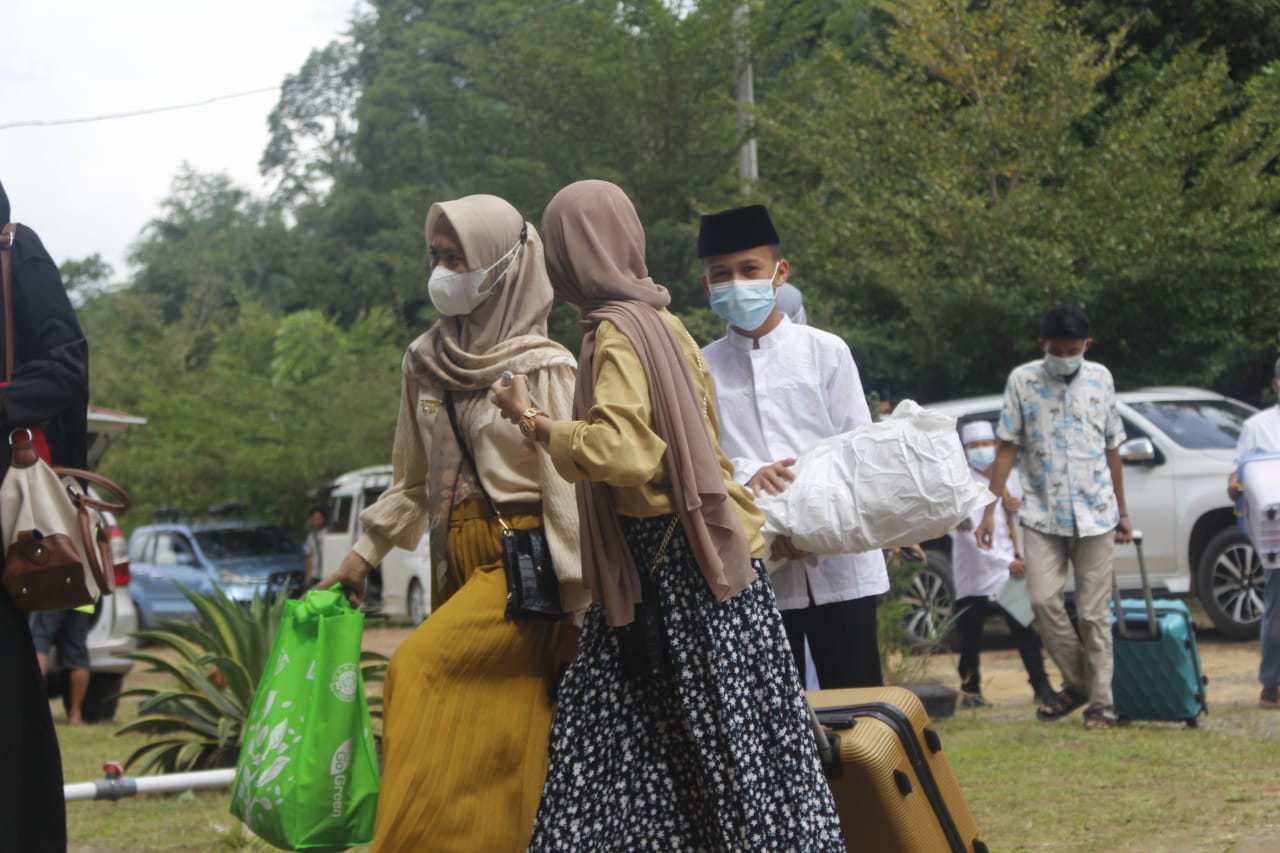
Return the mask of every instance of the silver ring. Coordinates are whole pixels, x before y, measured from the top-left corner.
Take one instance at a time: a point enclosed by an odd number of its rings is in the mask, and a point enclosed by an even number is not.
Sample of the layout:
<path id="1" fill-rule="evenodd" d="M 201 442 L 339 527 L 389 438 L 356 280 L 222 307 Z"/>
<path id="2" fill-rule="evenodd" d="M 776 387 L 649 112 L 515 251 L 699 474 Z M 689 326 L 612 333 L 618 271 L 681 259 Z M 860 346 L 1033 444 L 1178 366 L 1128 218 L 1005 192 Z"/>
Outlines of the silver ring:
<path id="1" fill-rule="evenodd" d="M 514 374 L 510 371 L 505 371 L 501 376 L 503 383 L 508 385 L 512 383 L 514 379 Z"/>

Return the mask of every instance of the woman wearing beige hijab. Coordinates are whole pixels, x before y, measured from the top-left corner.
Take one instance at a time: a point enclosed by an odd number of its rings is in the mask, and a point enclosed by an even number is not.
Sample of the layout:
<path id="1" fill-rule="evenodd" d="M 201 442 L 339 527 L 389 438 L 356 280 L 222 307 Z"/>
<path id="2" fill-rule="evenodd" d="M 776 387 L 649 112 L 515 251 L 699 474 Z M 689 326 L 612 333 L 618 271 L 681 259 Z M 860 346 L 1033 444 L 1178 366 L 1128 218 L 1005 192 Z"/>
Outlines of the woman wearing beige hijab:
<path id="1" fill-rule="evenodd" d="M 510 204 L 494 196 L 476 195 L 431 206 L 425 228 L 433 269 L 428 289 L 441 319 L 408 347 L 403 366 L 403 390 L 393 452 L 394 484 L 360 516 L 366 534 L 323 586 L 341 583 L 356 602 L 363 597 L 367 574 L 393 545 L 412 550 L 429 530 L 433 570 L 433 614 L 394 652 L 384 687 L 384 769 L 373 849 L 377 851 L 515 851 L 526 847 L 546 769 L 546 745 L 553 707 L 549 692 L 561 623 L 510 621 L 504 617 L 506 595 L 499 526 L 480 491 L 482 486 L 512 527 L 545 526 L 566 612 L 586 606 L 580 571 L 577 509 L 572 487 L 557 475 L 547 455 L 503 421 L 485 398 L 490 385 L 506 371 L 527 373 L 538 402 L 565 418 L 570 414 L 576 364 L 570 352 L 546 338 L 546 319 L 553 301 L 537 232 Z M 459 428 L 479 471 L 470 469 L 447 416 L 447 398 L 454 402 Z"/>
<path id="2" fill-rule="evenodd" d="M 712 382 L 694 341 L 667 308 L 669 292 L 647 277 L 642 226 L 628 197 L 610 182 L 582 181 L 560 190 L 543 214 L 548 269 L 558 296 L 582 311 L 584 334 L 572 421 L 533 408 L 523 376 L 492 388 L 503 414 L 533 434 L 562 476 L 576 484 L 582 531 L 583 574 L 594 601 L 585 614 L 577 658 L 562 682 L 550 746 L 550 764 L 530 847 L 534 851 L 741 850 L 835 851 L 844 849 L 832 799 L 820 767 L 796 670 L 772 591 L 762 565 L 761 515 L 717 445 L 718 421 Z"/>

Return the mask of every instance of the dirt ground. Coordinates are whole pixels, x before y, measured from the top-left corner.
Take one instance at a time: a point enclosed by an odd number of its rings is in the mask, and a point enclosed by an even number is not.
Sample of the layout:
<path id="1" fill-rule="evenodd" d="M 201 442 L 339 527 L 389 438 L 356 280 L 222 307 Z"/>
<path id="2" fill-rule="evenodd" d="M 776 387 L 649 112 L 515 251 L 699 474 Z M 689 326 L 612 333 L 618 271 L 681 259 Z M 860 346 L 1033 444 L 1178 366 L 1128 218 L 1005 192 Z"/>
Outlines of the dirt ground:
<path id="1" fill-rule="evenodd" d="M 1211 712 L 1214 705 L 1253 705 L 1258 699 L 1257 671 L 1259 660 L 1259 641 L 1231 641 L 1221 638 L 1213 629 L 1199 628 L 1198 637 L 1204 671 L 1208 678 L 1209 701 Z M 1032 694 L 1018 655 L 1005 638 L 993 633 L 981 657 L 981 667 L 985 697 L 996 706 L 1025 707 L 1030 711 Z M 366 627 L 364 647 L 389 656 L 412 631 L 407 627 Z M 926 676 L 958 689 L 959 681 L 956 671 L 958 656 L 954 653 L 934 654 L 929 660 Z M 1051 662 L 1046 662 L 1056 686 L 1060 680 Z M 1197 620 L 1198 625 L 1208 620 Z"/>
<path id="2" fill-rule="evenodd" d="M 1210 710 L 1216 705 L 1251 705 L 1257 703 L 1260 687 L 1257 678 L 1260 651 L 1258 640 L 1240 642 L 1224 640 L 1211 629 L 1201 629 L 1198 634 L 1203 670 L 1208 679 L 1208 695 Z M 985 698 L 997 706 L 1030 706 L 1033 700 L 1026 674 L 1016 650 L 1007 648 L 987 648 L 981 655 L 980 664 Z M 948 653 L 931 656 L 927 671 L 929 676 L 958 689 L 958 654 Z M 1045 661 L 1056 687 L 1061 682 L 1051 661 Z M 996 644 L 1005 645 L 997 639 Z"/>

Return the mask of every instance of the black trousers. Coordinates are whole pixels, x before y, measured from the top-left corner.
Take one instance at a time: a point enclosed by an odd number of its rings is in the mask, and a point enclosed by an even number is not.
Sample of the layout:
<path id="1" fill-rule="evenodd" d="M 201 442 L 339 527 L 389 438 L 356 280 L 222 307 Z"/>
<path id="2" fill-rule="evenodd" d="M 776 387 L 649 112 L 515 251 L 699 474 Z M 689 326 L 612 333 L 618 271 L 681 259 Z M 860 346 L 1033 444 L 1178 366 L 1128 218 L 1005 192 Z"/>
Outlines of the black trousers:
<path id="1" fill-rule="evenodd" d="M 61 758 L 48 700 L 37 662 L 26 615 L 13 606 L 6 592 L 0 589 L 0 699 L 0 753 L 5 756 L 6 766 L 0 774 L 0 849 L 36 853 L 66 851 L 66 825 Z"/>
<path id="2" fill-rule="evenodd" d="M 962 690 L 973 693 L 981 693 L 981 681 L 979 659 L 985 620 L 989 613 L 996 612 L 1004 618 L 1008 625 L 1033 689 L 1037 690 L 1049 684 L 1045 668 L 1040 637 L 1033 627 L 1023 625 L 1001 607 L 983 596 L 961 598 L 956 602 L 957 624 L 961 645 L 959 668 Z"/>
<path id="3" fill-rule="evenodd" d="M 876 615 L 877 596 L 868 596 L 863 598 L 782 611 L 783 622 L 802 682 L 805 674 L 804 646 L 807 639 L 821 689 L 882 686 L 883 682 L 877 636 Z"/>

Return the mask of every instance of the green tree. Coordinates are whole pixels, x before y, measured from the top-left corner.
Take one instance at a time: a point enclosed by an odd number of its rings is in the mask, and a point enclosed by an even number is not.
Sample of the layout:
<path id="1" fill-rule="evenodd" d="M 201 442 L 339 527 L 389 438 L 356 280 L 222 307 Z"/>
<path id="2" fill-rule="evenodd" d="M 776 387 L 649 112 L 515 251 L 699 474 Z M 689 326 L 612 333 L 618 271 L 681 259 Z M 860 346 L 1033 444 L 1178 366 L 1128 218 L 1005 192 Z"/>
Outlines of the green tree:
<path id="1" fill-rule="evenodd" d="M 731 17 L 738 4 L 724 0 L 674 5 L 655 0 L 520 3 L 508 0 L 456 3 L 385 0 L 353 31 L 349 53 L 331 48 L 326 57 L 346 56 L 361 90 L 354 110 L 358 125 L 350 144 L 353 167 L 336 177 L 327 204 L 297 211 L 304 249 L 297 271 L 318 307 L 345 322 L 376 304 L 389 304 L 409 327 L 423 327 L 436 317 L 424 300 L 423 217 L 431 202 L 479 191 L 502 195 L 536 223 L 547 200 L 563 185 L 586 176 L 615 180 L 631 194 L 647 227 L 650 274 L 672 287 L 678 311 L 702 304 L 693 249 L 697 213 L 736 197 L 735 153 L 740 141 L 732 98 L 738 47 Z M 296 126 L 305 126 L 308 110 L 283 98 L 277 112 Z M 553 324 L 571 344 L 577 335 L 572 323 L 560 318 Z M 298 76 L 320 82 L 316 68 Z M 320 136 L 329 138 L 328 123 L 320 122 Z"/>
<path id="2" fill-rule="evenodd" d="M 878 3 L 890 21 L 882 39 L 851 45 L 829 37 L 810 61 L 796 65 L 760 110 L 769 145 L 782 146 L 781 160 L 796 165 L 765 181 L 787 232 L 802 235 L 793 259 L 818 307 L 818 317 L 849 338 L 866 374 L 925 399 L 998 391 L 1010 366 L 1034 355 L 1035 320 L 1049 305 L 1063 300 L 1082 304 L 1094 315 L 1098 357 L 1112 364 L 1121 383 L 1215 380 L 1232 345 L 1260 334 L 1268 312 L 1244 307 L 1273 306 L 1276 184 L 1265 168 L 1276 155 L 1274 86 L 1266 75 L 1248 89 L 1248 104 L 1240 109 L 1223 60 L 1185 49 L 1152 80 L 1124 82 L 1109 97 L 1103 88 L 1119 64 L 1124 32 L 1113 33 L 1102 47 L 1065 8 L 1051 0 L 998 0 L 970 7 L 930 0 Z"/>
<path id="3" fill-rule="evenodd" d="M 320 488 L 334 476 L 350 469 L 388 460 L 399 399 L 401 357 L 407 340 L 385 310 L 363 317 L 348 330 L 321 328 L 319 335 L 330 347 L 323 358 L 299 358 L 279 343 L 300 336 L 298 328 L 315 329 L 312 317 L 276 319 L 255 303 L 243 303 L 238 319 L 220 332 L 204 368 L 182 372 L 146 369 L 159 347 L 135 352 L 129 361 L 100 366 L 95 353 L 94 367 L 112 387 L 139 367 L 148 376 L 139 392 L 126 402 L 97 396 L 147 418 L 147 424 L 125 433 L 104 460 L 103 471 L 131 490 L 137 510 L 126 518 L 131 527 L 141 523 L 159 506 L 175 506 L 194 514 L 232 498 L 244 501 L 253 512 L 293 530 Z"/>
<path id="4" fill-rule="evenodd" d="M 1188 46 L 1210 54 L 1225 53 L 1233 79 L 1244 82 L 1271 62 L 1280 59 L 1280 2 L 1275 0 L 1125 0 L 1069 0 L 1067 5 L 1079 10 L 1081 23 L 1088 32 L 1103 34 L 1126 31 L 1126 44 L 1136 48 L 1134 59 L 1142 66 L 1160 66 Z"/>
<path id="5" fill-rule="evenodd" d="M 298 72 L 287 76 L 282 86 L 280 99 L 268 118 L 270 138 L 259 164 L 262 173 L 276 181 L 275 200 L 288 206 L 320 202 L 336 180 L 355 165 L 352 145 L 355 129 L 355 108 L 361 89 L 356 49 L 352 40 L 337 40 L 322 49 L 313 51 Z"/>
<path id="6" fill-rule="evenodd" d="M 82 259 L 68 259 L 58 266 L 60 275 L 67 290 L 84 295 L 109 285 L 114 274 L 113 267 L 103 259 L 100 253 L 95 253 Z"/>
<path id="7" fill-rule="evenodd" d="M 273 282 L 293 264 L 291 236 L 268 206 L 249 198 L 220 177 L 182 175 L 165 207 L 168 215 L 151 226 L 134 255 L 141 267 L 132 287 L 91 294 L 79 312 L 90 342 L 93 400 L 146 417 L 149 423 L 125 434 L 104 460 L 104 470 L 132 491 L 138 511 L 126 517 L 128 525 L 143 523 L 154 507 L 171 504 L 196 513 L 232 497 L 245 501 L 255 513 L 292 527 L 324 482 L 344 470 L 385 460 L 391 444 L 400 385 L 399 364 L 410 337 L 385 307 L 358 315 L 345 327 L 336 326 L 315 310 L 285 313 L 283 293 Z"/>

